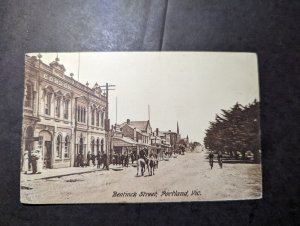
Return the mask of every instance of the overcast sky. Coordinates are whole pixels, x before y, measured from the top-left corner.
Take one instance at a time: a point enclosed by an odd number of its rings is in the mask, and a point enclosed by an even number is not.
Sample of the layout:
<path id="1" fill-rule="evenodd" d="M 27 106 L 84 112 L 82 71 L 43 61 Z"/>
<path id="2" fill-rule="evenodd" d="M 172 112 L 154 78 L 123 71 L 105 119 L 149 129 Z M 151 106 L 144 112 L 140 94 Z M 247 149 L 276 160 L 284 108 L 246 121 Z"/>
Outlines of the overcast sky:
<path id="1" fill-rule="evenodd" d="M 237 102 L 246 105 L 255 99 L 259 100 L 257 59 L 255 54 L 247 53 L 196 52 L 111 52 L 93 53 L 80 53 L 80 60 L 79 81 L 85 84 L 88 80 L 91 88 L 96 82 L 103 86 L 106 82 L 116 85 L 116 91 L 110 91 L 109 105 L 111 124 L 116 122 L 116 96 L 118 100 L 118 123 L 122 123 L 128 118 L 132 120 L 148 120 L 148 105 L 150 105 L 150 111 L 151 125 L 153 129 L 170 130 L 176 131 L 176 124 L 178 120 L 182 138 L 188 136 L 194 141 L 203 141 L 205 130 L 221 109 L 228 109 Z M 67 75 L 73 72 L 77 81 L 78 69 L 78 53 L 58 53 L 60 63 L 65 66 Z M 48 64 L 56 58 L 56 53 L 41 53 L 43 62 Z M 29 55 L 38 55 L 34 53 Z"/>

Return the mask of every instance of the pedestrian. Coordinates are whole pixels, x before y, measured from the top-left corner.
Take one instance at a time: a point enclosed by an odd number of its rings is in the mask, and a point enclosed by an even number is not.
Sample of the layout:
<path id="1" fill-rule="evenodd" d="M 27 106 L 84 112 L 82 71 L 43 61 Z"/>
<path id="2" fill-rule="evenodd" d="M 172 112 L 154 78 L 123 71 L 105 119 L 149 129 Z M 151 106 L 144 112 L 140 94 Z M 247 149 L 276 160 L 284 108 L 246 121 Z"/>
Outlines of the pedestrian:
<path id="1" fill-rule="evenodd" d="M 129 157 L 128 152 L 125 156 L 125 166 L 128 167 L 129 163 Z"/>
<path id="2" fill-rule="evenodd" d="M 101 166 L 101 156 L 100 151 L 98 151 L 97 156 L 97 168 L 100 168 Z"/>
<path id="3" fill-rule="evenodd" d="M 102 151 L 103 165 L 103 169 L 105 169 L 109 170 L 109 167 L 107 161 L 107 154 Z"/>
<path id="4" fill-rule="evenodd" d="M 222 153 L 223 152 L 219 151 L 217 157 L 220 168 L 222 168 Z"/>
<path id="5" fill-rule="evenodd" d="M 79 162 L 81 167 L 84 167 L 85 166 L 84 161 L 84 157 L 82 152 L 81 150 L 79 154 L 80 156 L 80 162 Z"/>
<path id="6" fill-rule="evenodd" d="M 118 151 L 117 158 L 117 164 L 120 165 L 121 165 L 121 155 Z"/>
<path id="7" fill-rule="evenodd" d="M 89 151 L 88 150 L 87 157 L 87 166 L 90 166 L 91 155 Z"/>
<path id="8" fill-rule="evenodd" d="M 210 151 L 209 156 L 209 163 L 211 167 L 212 170 L 213 167 L 213 161 L 214 155 L 212 151 Z"/>
<path id="9" fill-rule="evenodd" d="M 38 148 L 36 151 L 37 155 L 36 153 L 37 161 L 36 159 L 37 163 L 37 174 L 41 174 L 42 172 L 43 163 L 42 158 L 42 154 L 40 150 Z"/>
<path id="10" fill-rule="evenodd" d="M 125 156 L 123 152 L 120 157 L 120 162 L 123 167 L 125 164 L 124 159 L 125 161 Z"/>
<path id="11" fill-rule="evenodd" d="M 92 153 L 91 156 L 91 160 L 94 167 L 95 167 L 95 161 L 96 157 L 94 153 Z"/>
<path id="12" fill-rule="evenodd" d="M 27 175 L 29 164 L 29 155 L 27 150 L 25 150 L 23 156 L 23 165 L 22 169 L 25 175 L 26 173 Z"/>
<path id="13" fill-rule="evenodd" d="M 37 161 L 36 152 L 34 151 L 33 150 L 30 156 L 30 160 L 32 165 L 32 174 L 36 174 L 37 170 Z"/>
<path id="14" fill-rule="evenodd" d="M 79 167 L 84 167 L 83 156 L 82 152 L 81 150 L 77 156 L 76 161 L 76 166 Z"/>

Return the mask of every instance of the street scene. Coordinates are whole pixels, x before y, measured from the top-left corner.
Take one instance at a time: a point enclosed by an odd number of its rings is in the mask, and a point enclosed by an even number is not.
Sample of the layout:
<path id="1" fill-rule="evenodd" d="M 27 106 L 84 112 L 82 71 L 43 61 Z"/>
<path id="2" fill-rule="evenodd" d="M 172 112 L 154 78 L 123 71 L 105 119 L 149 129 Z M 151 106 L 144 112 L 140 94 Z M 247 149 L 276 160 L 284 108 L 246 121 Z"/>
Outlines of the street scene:
<path id="1" fill-rule="evenodd" d="M 186 53 L 31 53 L 25 55 L 25 82 L 20 167 L 20 199 L 22 203 L 33 204 L 77 203 L 119 203 L 207 201 L 257 199 L 262 197 L 260 130 L 260 116 L 257 65 L 256 55 L 250 54 Z M 207 95 L 214 88 L 214 95 Z M 218 69 L 215 62 L 221 62 Z"/>
<path id="2" fill-rule="evenodd" d="M 35 179 L 32 181 L 23 181 L 22 196 L 25 199 L 37 204 L 51 201 L 51 203 L 82 203 L 105 202 L 153 202 L 164 201 L 168 202 L 179 201 L 190 201 L 235 200 L 245 197 L 245 199 L 255 199 L 261 197 L 261 169 L 259 164 L 228 164 L 224 163 L 222 170 L 215 159 L 215 165 L 211 171 L 207 158 L 208 152 L 198 150 L 170 158 L 168 161 L 161 161 L 158 168 L 153 176 L 149 176 L 147 171 L 144 177 L 136 177 L 136 167 L 116 167 L 109 171 L 105 170 L 98 170 L 94 167 L 91 167 L 93 171 L 88 173 L 65 176 L 57 176 L 49 174 L 47 178 Z M 182 192 L 190 191 L 188 196 L 172 196 L 170 193 L 167 197 L 163 192 Z M 125 193 L 132 193 L 138 192 L 135 198 L 121 197 Z M 200 194 L 191 195 L 194 190 Z M 112 198 L 117 191 L 119 196 Z M 157 196 L 150 195 L 157 192 Z M 34 179 L 28 177 L 26 179 Z"/>

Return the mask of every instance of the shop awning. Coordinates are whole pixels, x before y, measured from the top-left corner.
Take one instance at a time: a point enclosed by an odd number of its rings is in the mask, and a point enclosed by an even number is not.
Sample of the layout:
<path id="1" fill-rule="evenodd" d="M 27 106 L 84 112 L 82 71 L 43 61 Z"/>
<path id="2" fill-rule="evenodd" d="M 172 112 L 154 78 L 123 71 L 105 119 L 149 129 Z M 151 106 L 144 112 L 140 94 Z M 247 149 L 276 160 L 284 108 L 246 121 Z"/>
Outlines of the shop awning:
<path id="1" fill-rule="evenodd" d="M 154 147 L 148 144 L 142 143 L 138 143 L 139 146 L 147 147 L 151 148 Z"/>
<path id="2" fill-rule="evenodd" d="M 126 137 L 113 137 L 113 146 L 116 147 L 134 147 L 138 145 L 138 143 L 131 139 Z"/>

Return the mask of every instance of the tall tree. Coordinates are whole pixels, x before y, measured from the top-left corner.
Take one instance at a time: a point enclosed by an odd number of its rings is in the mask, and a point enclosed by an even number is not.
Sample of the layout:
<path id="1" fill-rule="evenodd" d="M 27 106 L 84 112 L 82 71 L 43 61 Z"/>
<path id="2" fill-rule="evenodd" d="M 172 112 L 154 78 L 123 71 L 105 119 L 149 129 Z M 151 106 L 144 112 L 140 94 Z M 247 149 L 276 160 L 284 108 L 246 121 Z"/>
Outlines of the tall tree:
<path id="1" fill-rule="evenodd" d="M 216 152 L 220 151 L 228 153 L 233 157 L 238 158 L 238 152 L 242 153 L 242 158 L 245 159 L 245 155 L 247 151 L 251 151 L 254 155 L 254 161 L 259 163 L 260 138 L 260 133 L 259 102 L 254 99 L 254 102 L 244 107 L 237 103 L 229 110 L 221 110 L 222 112 L 221 116 L 217 115 L 214 122 L 210 122 L 209 128 L 206 131 L 206 135 L 204 139 L 204 144 L 207 149 L 212 150 Z"/>

